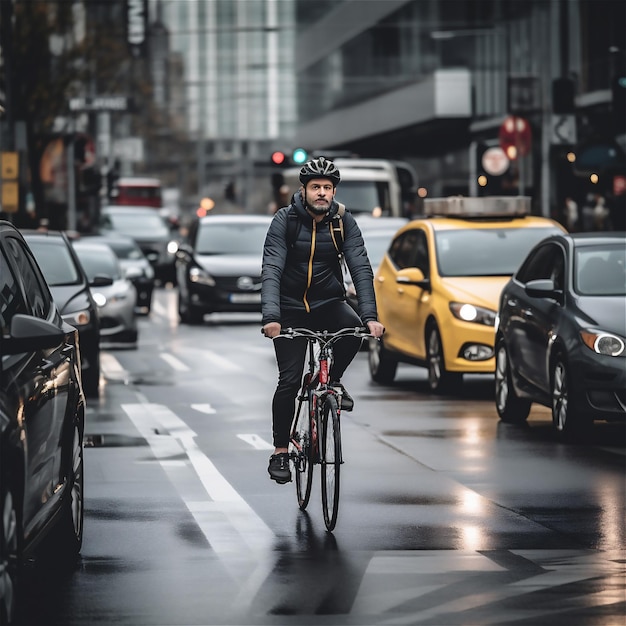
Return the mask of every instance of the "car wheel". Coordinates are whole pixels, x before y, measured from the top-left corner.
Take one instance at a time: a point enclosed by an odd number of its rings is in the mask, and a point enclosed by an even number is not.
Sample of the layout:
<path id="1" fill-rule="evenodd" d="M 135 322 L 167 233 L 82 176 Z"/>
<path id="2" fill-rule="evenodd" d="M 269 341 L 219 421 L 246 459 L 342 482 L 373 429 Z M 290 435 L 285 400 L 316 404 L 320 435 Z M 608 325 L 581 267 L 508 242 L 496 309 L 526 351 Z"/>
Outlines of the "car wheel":
<path id="1" fill-rule="evenodd" d="M 188 302 L 184 301 L 179 292 L 178 301 L 178 309 L 180 321 L 185 324 L 196 325 L 201 324 L 204 319 L 204 315 L 203 311 L 192 305 Z"/>
<path id="2" fill-rule="evenodd" d="M 438 393 L 447 393 L 457 388 L 462 382 L 462 374 L 448 372 L 446 369 L 442 343 L 440 334 L 436 323 L 432 322 L 428 327 L 426 336 L 428 373 L 428 380 L 431 391 Z"/>
<path id="3" fill-rule="evenodd" d="M 16 504 L 11 491 L 8 487 L 6 476 L 3 470 L 3 476 L 0 507 L 0 624 L 9 624 L 13 621 L 17 591 L 18 555 L 18 522 Z"/>
<path id="4" fill-rule="evenodd" d="M 526 420 L 530 412 L 531 404 L 530 400 L 519 398 L 516 394 L 512 382 L 509 359 L 504 342 L 501 337 L 497 340 L 496 349 L 495 392 L 496 409 L 501 420 L 508 423 L 521 423 Z"/>
<path id="5" fill-rule="evenodd" d="M 371 378 L 375 382 L 381 384 L 388 384 L 392 383 L 395 377 L 398 363 L 397 361 L 384 346 L 383 338 L 377 339 L 370 338 L 368 341 L 368 361 Z"/>
<path id="6" fill-rule="evenodd" d="M 558 353 L 554 359 L 551 371 L 551 395 L 552 423 L 555 430 L 560 436 L 579 435 L 585 433 L 591 425 L 591 421 L 584 418 L 574 405 L 572 401 L 570 390 L 570 382 L 569 371 L 565 359 L 561 353 Z"/>
<path id="7" fill-rule="evenodd" d="M 73 559 L 78 556 L 82 546 L 84 514 L 84 456 L 83 439 L 81 429 L 78 424 L 74 424 L 71 454 L 68 470 L 68 485 L 71 485 L 71 491 L 66 495 L 58 525 L 47 541 L 45 555 L 50 555 L 54 558 L 59 557 L 58 562 L 73 566 Z"/>
<path id="8" fill-rule="evenodd" d="M 98 399 L 99 395 L 100 372 L 99 355 L 97 355 L 95 360 L 87 370 L 83 371 L 82 378 L 82 386 L 86 397 Z"/>

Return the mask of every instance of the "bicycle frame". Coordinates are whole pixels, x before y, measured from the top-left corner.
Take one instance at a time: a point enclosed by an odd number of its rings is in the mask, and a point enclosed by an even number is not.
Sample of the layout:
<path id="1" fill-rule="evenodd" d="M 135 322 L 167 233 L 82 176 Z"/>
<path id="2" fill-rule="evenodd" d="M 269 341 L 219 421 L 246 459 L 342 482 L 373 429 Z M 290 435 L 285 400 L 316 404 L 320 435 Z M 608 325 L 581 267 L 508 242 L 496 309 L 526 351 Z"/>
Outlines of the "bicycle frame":
<path id="1" fill-rule="evenodd" d="M 290 328 L 281 333 L 281 337 L 292 338 L 300 337 L 307 339 L 308 371 L 304 373 L 301 387 L 297 397 L 298 403 L 295 411 L 290 433 L 291 458 L 296 474 L 296 490 L 300 509 L 305 510 L 310 498 L 313 469 L 314 465 L 321 465 L 322 477 L 322 507 L 327 530 L 332 531 L 336 523 L 339 499 L 339 469 L 343 462 L 340 431 L 341 397 L 342 392 L 330 385 L 329 373 L 333 357 L 333 343 L 345 336 L 372 337 L 364 328 L 345 328 L 333 333 L 326 331 L 314 331 L 302 328 Z M 305 416 L 302 411 L 305 401 L 308 409 Z"/>

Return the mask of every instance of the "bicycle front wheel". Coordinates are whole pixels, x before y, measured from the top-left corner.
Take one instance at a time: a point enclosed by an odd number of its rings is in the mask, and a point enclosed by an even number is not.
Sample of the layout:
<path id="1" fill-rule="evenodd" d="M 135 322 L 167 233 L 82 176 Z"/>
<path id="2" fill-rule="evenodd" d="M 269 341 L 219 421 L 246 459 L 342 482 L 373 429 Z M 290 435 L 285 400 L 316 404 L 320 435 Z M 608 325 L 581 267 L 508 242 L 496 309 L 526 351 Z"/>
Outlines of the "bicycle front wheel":
<path id="1" fill-rule="evenodd" d="M 301 510 L 305 510 L 310 499 L 313 470 L 313 439 L 314 433 L 312 432 L 310 414 L 312 403 L 312 395 L 309 391 L 307 401 L 299 402 L 298 411 L 293 427 L 290 448 L 290 457 L 293 463 L 295 478 L 298 505 Z"/>
<path id="2" fill-rule="evenodd" d="M 322 504 L 324 519 L 327 530 L 332 531 L 336 524 L 338 512 L 340 484 L 340 468 L 342 461 L 340 426 L 336 397 L 329 395 L 324 403 L 322 418 L 322 435 L 321 446 Z"/>

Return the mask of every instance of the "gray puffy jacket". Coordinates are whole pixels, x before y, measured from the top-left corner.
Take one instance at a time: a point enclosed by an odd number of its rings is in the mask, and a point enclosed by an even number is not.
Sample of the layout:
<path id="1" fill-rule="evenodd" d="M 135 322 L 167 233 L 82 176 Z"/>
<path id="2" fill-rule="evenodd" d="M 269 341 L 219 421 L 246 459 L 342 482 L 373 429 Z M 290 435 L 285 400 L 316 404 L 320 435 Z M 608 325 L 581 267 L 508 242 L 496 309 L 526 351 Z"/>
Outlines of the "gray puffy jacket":
<path id="1" fill-rule="evenodd" d="M 337 250 L 331 234 L 330 223 L 338 210 L 338 205 L 334 200 L 326 217 L 317 225 L 305 209 L 300 192 L 294 195 L 291 206 L 301 223 L 295 242 L 289 242 L 288 229 L 289 207 L 283 207 L 274 216 L 265 239 L 262 274 L 262 324 L 281 321 L 281 310 L 310 311 L 335 300 L 345 300 L 345 292 Z M 344 231 L 343 254 L 358 296 L 359 314 L 364 324 L 378 319 L 373 284 L 373 274 L 360 230 L 352 214 L 346 211 L 342 218 Z"/>

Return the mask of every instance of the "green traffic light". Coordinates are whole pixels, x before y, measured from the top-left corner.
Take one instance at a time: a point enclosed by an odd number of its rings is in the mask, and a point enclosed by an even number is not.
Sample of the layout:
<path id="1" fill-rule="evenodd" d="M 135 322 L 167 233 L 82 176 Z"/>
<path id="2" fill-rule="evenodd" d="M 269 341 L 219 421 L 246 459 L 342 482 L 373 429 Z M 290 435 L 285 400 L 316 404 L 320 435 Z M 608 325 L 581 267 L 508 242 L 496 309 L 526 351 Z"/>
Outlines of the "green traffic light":
<path id="1" fill-rule="evenodd" d="M 292 158 L 293 162 L 297 164 L 301 164 L 307 161 L 308 156 L 307 152 L 303 149 L 302 148 L 298 148 L 293 151 Z"/>

